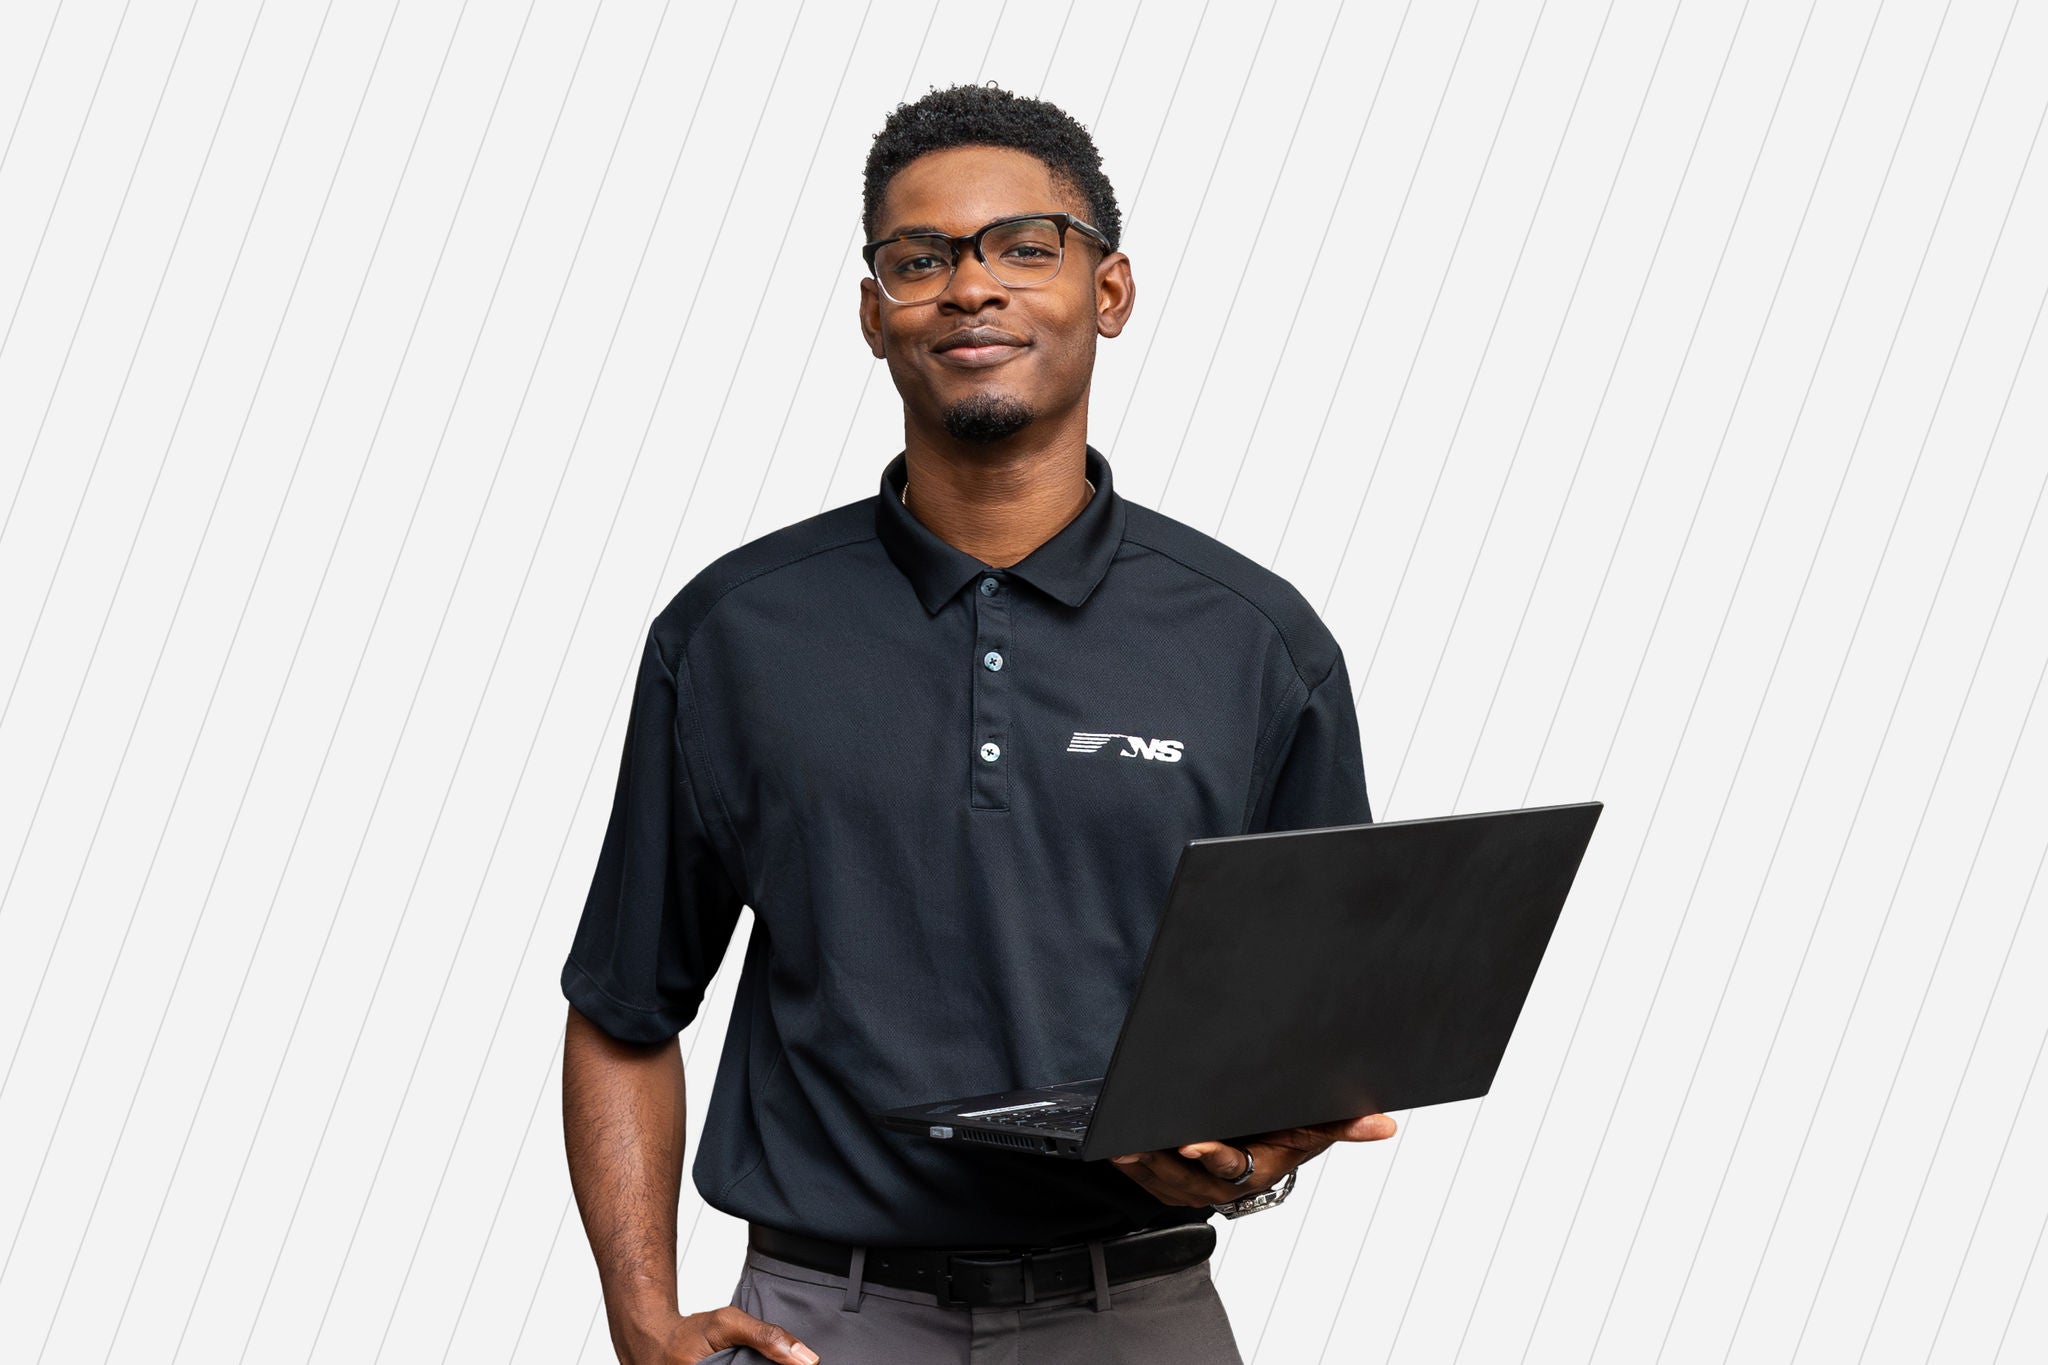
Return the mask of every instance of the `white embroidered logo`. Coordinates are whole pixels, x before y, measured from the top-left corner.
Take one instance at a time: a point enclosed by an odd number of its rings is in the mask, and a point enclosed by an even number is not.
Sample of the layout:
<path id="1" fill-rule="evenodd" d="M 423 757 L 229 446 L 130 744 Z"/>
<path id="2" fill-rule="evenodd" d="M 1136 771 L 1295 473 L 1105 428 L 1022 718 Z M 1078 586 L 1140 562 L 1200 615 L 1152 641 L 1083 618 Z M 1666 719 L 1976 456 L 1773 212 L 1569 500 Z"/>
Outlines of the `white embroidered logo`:
<path id="1" fill-rule="evenodd" d="M 1147 739 L 1133 735 L 1111 732 L 1075 732 L 1066 752 L 1090 755 L 1107 751 L 1126 758 L 1134 757 L 1165 762 L 1179 762 L 1182 756 L 1182 741 L 1171 739 Z M 1109 740 L 1123 739 L 1129 747 L 1117 750 L 1104 750 Z"/>

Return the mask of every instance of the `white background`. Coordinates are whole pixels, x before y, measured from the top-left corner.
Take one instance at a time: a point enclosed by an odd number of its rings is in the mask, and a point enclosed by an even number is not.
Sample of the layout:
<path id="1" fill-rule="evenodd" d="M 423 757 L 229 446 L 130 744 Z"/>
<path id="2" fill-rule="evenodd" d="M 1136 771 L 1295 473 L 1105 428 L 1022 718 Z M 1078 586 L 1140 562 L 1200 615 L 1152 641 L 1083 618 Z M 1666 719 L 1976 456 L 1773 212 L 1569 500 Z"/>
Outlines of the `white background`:
<path id="1" fill-rule="evenodd" d="M 1095 130 L 1125 210 L 1139 311 L 1100 362 L 1092 430 L 1126 493 L 1272 564 L 1324 611 L 1351 665 L 1376 813 L 1393 818 L 1600 797 L 1608 809 L 1494 1091 L 1314 1164 L 1285 1208 L 1226 1228 L 1215 1271 L 1247 1359 L 1272 1362 L 2048 1359 L 2048 1175 L 2044 916 L 2030 913 L 2048 838 L 2048 714 L 2037 715 L 2048 586 L 2048 340 L 2035 335 L 2048 279 L 2048 5 L 2039 0 L 1447 0 L 1443 3 L 775 0 L 726 8 L 680 0 L 14 0 L 0 10 L 0 1118 L 0 1355 L 11 1361 L 606 1361 L 610 1351 L 560 1149 L 558 972 L 604 826 L 645 622 L 703 563 L 750 537 L 872 492 L 901 435 L 895 394 L 855 331 L 860 163 L 886 109 L 933 84 L 984 78 L 1054 99 Z M 743 1228 L 684 1194 L 683 1295 L 706 1308 L 730 1296 Z M 730 971 L 688 1035 L 695 1130 L 730 998 Z"/>

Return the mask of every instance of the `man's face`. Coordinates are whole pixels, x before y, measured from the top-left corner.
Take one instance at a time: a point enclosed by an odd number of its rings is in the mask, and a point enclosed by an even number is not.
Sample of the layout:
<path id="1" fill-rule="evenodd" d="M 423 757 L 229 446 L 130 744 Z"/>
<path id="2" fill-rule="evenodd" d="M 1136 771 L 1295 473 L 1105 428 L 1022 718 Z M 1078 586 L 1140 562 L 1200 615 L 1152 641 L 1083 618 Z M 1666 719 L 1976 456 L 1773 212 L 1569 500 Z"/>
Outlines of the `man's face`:
<path id="1" fill-rule="evenodd" d="M 871 276 L 861 281 L 861 325 L 874 356 L 887 361 L 911 427 L 975 442 L 996 441 L 1032 423 L 1067 416 L 1084 407 L 1092 374 L 1096 337 L 1119 334 L 1135 301 L 1127 259 L 1070 230 L 1060 273 L 1048 283 L 1025 288 L 1004 287 L 969 251 L 962 255 L 944 292 L 930 301 L 903 305 L 886 298 Z M 1056 184 L 1048 167 L 1033 155 L 1009 148 L 970 146 L 929 153 L 908 164 L 889 182 L 878 217 L 878 237 L 931 230 L 965 236 L 996 218 L 1062 210 L 1090 222 L 1088 207 L 1078 194 Z M 957 344 L 970 331 L 979 345 Z"/>

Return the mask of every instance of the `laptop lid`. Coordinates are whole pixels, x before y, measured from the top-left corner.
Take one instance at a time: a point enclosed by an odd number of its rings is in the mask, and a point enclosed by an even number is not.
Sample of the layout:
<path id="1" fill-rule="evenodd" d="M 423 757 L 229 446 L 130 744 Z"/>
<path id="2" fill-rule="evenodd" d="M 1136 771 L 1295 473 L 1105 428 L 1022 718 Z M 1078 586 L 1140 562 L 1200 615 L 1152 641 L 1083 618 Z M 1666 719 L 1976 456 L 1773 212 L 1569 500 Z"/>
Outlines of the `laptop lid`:
<path id="1" fill-rule="evenodd" d="M 1584 803 L 1403 821 L 1195 839 L 1184 847 L 1139 985 L 1110 1061 L 1081 1155 L 1091 1159 L 1477 1097 L 1488 1092 L 1591 837 L 1602 803 Z"/>

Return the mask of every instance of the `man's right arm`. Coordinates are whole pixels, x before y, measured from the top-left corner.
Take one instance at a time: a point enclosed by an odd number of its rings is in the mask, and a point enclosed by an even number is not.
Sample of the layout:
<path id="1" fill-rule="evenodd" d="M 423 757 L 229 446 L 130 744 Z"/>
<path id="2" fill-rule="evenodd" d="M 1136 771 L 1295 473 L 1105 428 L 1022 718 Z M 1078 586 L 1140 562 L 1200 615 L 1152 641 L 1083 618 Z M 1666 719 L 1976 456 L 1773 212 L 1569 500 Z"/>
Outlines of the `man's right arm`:
<path id="1" fill-rule="evenodd" d="M 572 1187 L 599 1270 L 612 1341 L 619 1358 L 628 1365 L 693 1363 L 730 1346 L 746 1346 L 784 1365 L 811 1365 L 819 1358 L 788 1333 L 732 1307 L 685 1315 L 679 1309 L 676 1268 L 677 1212 L 685 1144 L 685 1088 L 679 1048 L 673 1037 L 660 1044 L 627 1043 L 611 1037 L 572 1006 L 568 1012 L 563 1081 L 564 1129 Z"/>

